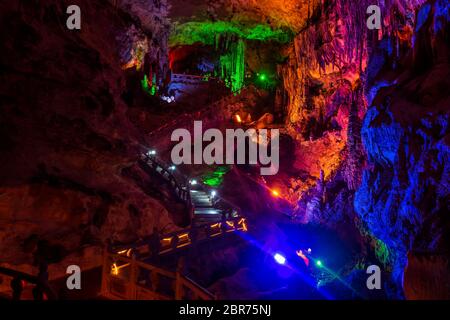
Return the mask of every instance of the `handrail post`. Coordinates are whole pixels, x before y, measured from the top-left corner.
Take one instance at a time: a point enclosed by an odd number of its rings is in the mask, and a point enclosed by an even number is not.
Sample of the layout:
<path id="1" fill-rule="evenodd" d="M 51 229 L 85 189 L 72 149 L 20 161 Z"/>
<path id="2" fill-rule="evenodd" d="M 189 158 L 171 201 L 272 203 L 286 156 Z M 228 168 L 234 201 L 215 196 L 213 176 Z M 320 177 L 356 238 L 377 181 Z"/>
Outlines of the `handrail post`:
<path id="1" fill-rule="evenodd" d="M 12 290 L 12 299 L 15 300 L 20 300 L 23 290 L 23 286 L 22 281 L 19 277 L 15 277 L 11 280 L 10 285 L 10 286 Z"/>
<path id="2" fill-rule="evenodd" d="M 137 280 L 137 266 L 135 256 L 136 255 L 132 254 L 130 268 L 131 266 L 130 275 L 130 285 L 129 290 L 130 290 L 128 299 L 131 300 L 136 300 L 137 298 L 137 284 L 136 286 Z"/>
<path id="3" fill-rule="evenodd" d="M 103 250 L 103 258 L 102 275 L 101 292 L 100 290 L 101 295 L 106 296 L 108 291 L 108 282 L 107 278 L 109 277 L 109 273 L 108 258 L 109 253 L 108 246 L 105 246 Z"/>
<path id="4" fill-rule="evenodd" d="M 183 290 L 182 276 L 181 275 L 179 271 L 177 269 L 176 273 L 175 286 L 175 300 L 182 300 Z"/>

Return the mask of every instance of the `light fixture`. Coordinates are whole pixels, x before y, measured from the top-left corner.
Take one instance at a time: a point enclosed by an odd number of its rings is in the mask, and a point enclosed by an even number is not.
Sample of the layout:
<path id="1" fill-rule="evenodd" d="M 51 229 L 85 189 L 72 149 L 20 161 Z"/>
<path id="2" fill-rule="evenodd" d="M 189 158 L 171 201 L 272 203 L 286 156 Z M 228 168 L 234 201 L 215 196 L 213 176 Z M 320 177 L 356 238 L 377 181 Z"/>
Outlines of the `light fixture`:
<path id="1" fill-rule="evenodd" d="M 213 198 L 217 195 L 215 194 L 217 194 L 215 190 L 213 190 L 213 192 L 212 190 L 210 194 L 212 199 Z"/>
<path id="2" fill-rule="evenodd" d="M 279 197 L 280 194 L 279 193 L 277 190 L 272 190 L 272 195 L 275 197 Z"/>
<path id="3" fill-rule="evenodd" d="M 176 168 L 177 167 L 173 165 L 168 168 L 169 170 L 174 171 Z"/>
<path id="4" fill-rule="evenodd" d="M 190 181 L 191 186 L 192 185 L 196 185 L 197 183 L 198 182 L 194 179 Z"/>
<path id="5" fill-rule="evenodd" d="M 176 102 L 175 101 L 175 97 L 173 96 L 161 96 L 161 98 L 162 100 L 167 102 L 168 103 Z"/>
<path id="6" fill-rule="evenodd" d="M 150 156 L 155 155 L 156 155 L 156 150 L 149 150 L 147 154 Z"/>
<path id="7" fill-rule="evenodd" d="M 283 265 L 286 263 L 286 258 L 282 255 L 280 253 L 276 253 L 274 256 L 274 259 L 278 264 Z"/>
<path id="8" fill-rule="evenodd" d="M 317 260 L 316 262 L 316 266 L 320 268 L 324 265 L 323 264 L 321 260 Z"/>
<path id="9" fill-rule="evenodd" d="M 259 78 L 261 81 L 265 81 L 267 78 L 267 76 L 263 73 L 262 72 L 259 76 Z"/>

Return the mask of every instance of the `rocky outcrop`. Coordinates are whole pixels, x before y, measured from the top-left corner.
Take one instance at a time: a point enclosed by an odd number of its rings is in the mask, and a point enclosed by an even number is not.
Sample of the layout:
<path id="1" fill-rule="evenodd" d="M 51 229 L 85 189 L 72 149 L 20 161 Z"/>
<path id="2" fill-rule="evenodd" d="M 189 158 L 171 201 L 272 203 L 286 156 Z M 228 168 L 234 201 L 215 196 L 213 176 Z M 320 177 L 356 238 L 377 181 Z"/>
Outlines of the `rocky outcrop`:
<path id="1" fill-rule="evenodd" d="M 0 3 L 1 78 L 0 97 L 2 109 L 0 116 L 0 249 L 0 264 L 18 265 L 25 271 L 29 271 L 36 259 L 44 259 L 52 263 L 59 263 L 58 272 L 65 270 L 64 264 L 68 261 L 91 266 L 97 262 L 99 250 L 86 248 L 92 246 L 100 248 L 105 240 L 130 241 L 150 234 L 154 227 L 163 228 L 172 222 L 171 214 L 160 197 L 144 187 L 139 176 L 127 174 L 147 144 L 147 137 L 128 118 L 129 107 L 122 97 L 126 87 L 124 64 L 133 63 L 133 69 L 126 72 L 140 73 L 136 70 L 151 64 L 162 79 L 167 58 L 167 9 L 164 1 L 136 1 L 129 7 L 130 1 L 77 1 L 82 13 L 81 30 L 67 30 L 66 23 L 68 1 L 22 1 Z M 146 100 L 151 107 L 152 100 Z"/>
<path id="2" fill-rule="evenodd" d="M 449 252 L 449 209 L 448 205 L 449 189 L 449 129 L 448 125 L 450 100 L 447 90 L 450 80 L 448 5 L 447 1 L 429 1 L 418 10 L 413 28 L 414 33 L 408 46 L 403 49 L 403 53 L 396 61 L 403 61 L 403 65 L 393 63 L 384 65 L 384 69 L 376 75 L 372 91 L 376 93 L 364 120 L 362 130 L 362 139 L 370 165 L 364 172 L 361 185 L 356 193 L 355 208 L 359 216 L 373 234 L 384 242 L 394 254 L 394 276 L 399 284 L 404 268 L 408 260 L 407 255 L 408 250 L 417 250 L 431 254 L 438 252 Z M 409 277 L 404 281 L 412 281 Z"/>
<path id="3" fill-rule="evenodd" d="M 448 255 L 442 254 L 426 254 L 409 251 L 407 257 L 408 262 L 404 272 L 403 283 L 404 293 L 407 300 L 450 300 L 450 282 L 449 259 Z"/>
<path id="4" fill-rule="evenodd" d="M 381 263 L 392 264 L 394 277 L 398 287 L 407 260 L 406 253 L 411 249 L 448 252 L 448 185 L 448 115 L 449 109 L 448 84 L 448 2 L 437 1 L 386 1 L 382 7 L 383 27 L 381 31 L 369 31 L 365 25 L 365 10 L 370 3 L 359 2 L 357 8 L 349 9 L 350 1 L 332 1 L 318 7 L 315 17 L 294 39 L 294 45 L 287 50 L 288 62 L 279 70 L 289 97 L 287 118 L 288 132 L 297 142 L 294 168 L 306 174 L 291 178 L 290 199 L 297 202 L 296 215 L 302 223 L 315 223 L 326 224 L 336 228 L 343 221 L 356 222 L 364 238 L 370 243 L 381 244 L 383 255 L 378 245 L 371 245 Z M 319 174 L 323 169 L 325 180 L 319 179 Z"/>

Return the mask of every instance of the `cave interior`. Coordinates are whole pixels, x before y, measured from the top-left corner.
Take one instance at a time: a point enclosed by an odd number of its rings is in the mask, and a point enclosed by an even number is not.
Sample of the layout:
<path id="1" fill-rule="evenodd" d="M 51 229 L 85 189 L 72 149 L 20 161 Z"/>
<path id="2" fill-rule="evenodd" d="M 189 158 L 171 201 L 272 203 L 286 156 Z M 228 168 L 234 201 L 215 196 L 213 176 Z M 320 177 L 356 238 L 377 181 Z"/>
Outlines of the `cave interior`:
<path id="1" fill-rule="evenodd" d="M 94 299 L 99 297 L 121 299 L 337 299 L 450 299 L 449 145 L 450 20 L 449 0 L 257 0 L 46 0 L 0 1 L 0 103 L 0 299 L 9 296 L 25 299 Z M 241 161 L 217 138 L 231 130 L 269 132 L 268 140 L 250 138 L 240 146 L 233 141 L 231 148 L 245 147 Z M 188 162 L 174 163 L 175 130 L 190 134 Z M 80 266 L 83 291 L 66 289 L 67 266 Z M 271 161 L 278 152 L 278 164 L 253 162 L 250 145 L 270 148 Z M 81 29 L 68 29 L 69 5 L 80 8 Z M 380 289 L 367 287 L 368 267 L 376 266 L 381 273 Z M 194 124 L 201 121 L 201 133 L 211 129 L 216 139 L 195 140 L 199 133 Z M 214 164 L 203 159 L 209 142 L 214 142 Z M 127 282 L 133 290 L 113 288 Z M 260 174 L 265 164 L 270 174 Z M 136 260 L 149 267 L 135 266 Z"/>

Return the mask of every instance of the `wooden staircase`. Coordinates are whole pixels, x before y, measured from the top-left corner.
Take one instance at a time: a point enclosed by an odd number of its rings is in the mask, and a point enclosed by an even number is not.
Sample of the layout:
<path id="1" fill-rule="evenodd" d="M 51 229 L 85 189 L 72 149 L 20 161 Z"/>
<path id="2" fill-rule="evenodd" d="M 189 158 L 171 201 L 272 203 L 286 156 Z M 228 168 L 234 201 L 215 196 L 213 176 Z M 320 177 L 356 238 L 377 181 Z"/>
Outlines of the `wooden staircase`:
<path id="1" fill-rule="evenodd" d="M 220 222 L 240 216 L 239 209 L 222 198 L 214 195 L 203 186 L 199 185 L 191 186 L 188 178 L 178 172 L 176 174 L 173 170 L 169 170 L 170 166 L 153 156 L 145 153 L 141 158 L 141 164 L 156 173 L 163 178 L 179 200 L 185 204 L 192 225 L 199 226 L 207 224 Z"/>
<path id="2" fill-rule="evenodd" d="M 201 185 L 190 185 L 189 180 L 178 172 L 176 173 L 167 165 L 153 156 L 148 154 L 141 157 L 141 164 L 163 178 L 180 201 L 184 202 L 191 219 L 191 226 L 171 233 L 150 236 L 140 241 L 129 244 L 111 245 L 105 249 L 102 274 L 102 286 L 101 295 L 107 299 L 147 300 L 178 300 L 182 299 L 211 300 L 215 298 L 211 293 L 177 271 L 175 272 L 157 266 L 152 262 L 158 257 L 173 254 L 204 242 L 223 237 L 229 234 L 247 231 L 247 220 L 240 215 L 240 210 L 222 198 L 215 195 Z"/>

